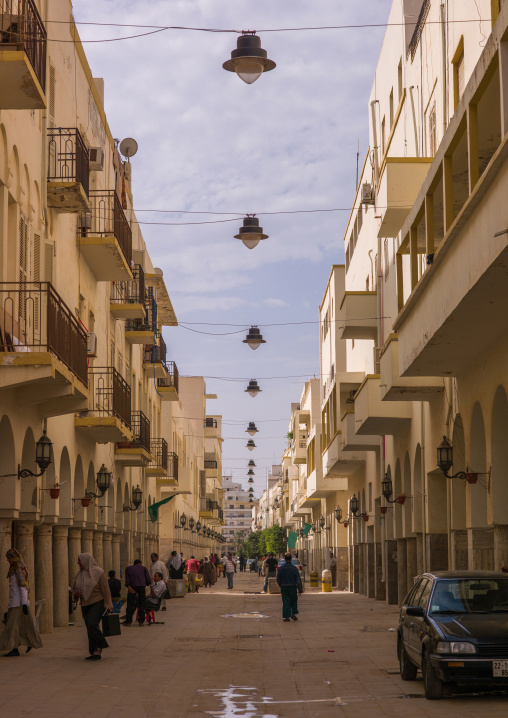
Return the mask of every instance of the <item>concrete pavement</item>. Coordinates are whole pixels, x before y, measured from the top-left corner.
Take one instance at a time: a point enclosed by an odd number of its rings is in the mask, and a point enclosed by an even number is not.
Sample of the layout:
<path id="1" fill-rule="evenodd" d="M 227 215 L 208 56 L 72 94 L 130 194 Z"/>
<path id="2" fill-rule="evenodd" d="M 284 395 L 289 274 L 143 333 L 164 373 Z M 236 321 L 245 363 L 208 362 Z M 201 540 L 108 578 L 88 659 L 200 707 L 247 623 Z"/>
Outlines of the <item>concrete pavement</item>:
<path id="1" fill-rule="evenodd" d="M 324 594 L 308 588 L 300 600 L 300 621 L 283 623 L 280 596 L 248 594 L 262 589 L 262 582 L 256 575 L 236 573 L 234 590 L 226 590 L 226 580 L 221 578 L 215 586 L 168 602 L 168 611 L 156 615 L 165 625 L 123 627 L 121 636 L 109 639 L 110 646 L 101 662 L 84 662 L 87 647 L 84 625 L 58 629 L 43 638 L 45 648 L 17 658 L 0 658 L 1 685 L 0 708 L 2 715 L 66 718 L 132 718 L 185 718 L 189 716 L 307 718 L 311 716 L 370 716 L 466 717 L 480 715 L 507 716 L 508 696 L 452 697 L 436 702 L 425 701 L 421 679 L 412 683 L 400 680 L 395 648 L 396 609 L 358 595 L 338 592 Z"/>

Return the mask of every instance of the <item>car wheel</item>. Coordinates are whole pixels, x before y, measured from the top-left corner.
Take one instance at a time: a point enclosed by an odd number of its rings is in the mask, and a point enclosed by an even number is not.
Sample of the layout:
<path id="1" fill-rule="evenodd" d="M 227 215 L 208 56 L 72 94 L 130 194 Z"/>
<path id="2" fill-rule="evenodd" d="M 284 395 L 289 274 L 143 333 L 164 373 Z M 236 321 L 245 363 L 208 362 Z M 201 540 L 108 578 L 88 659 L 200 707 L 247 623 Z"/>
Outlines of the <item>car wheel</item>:
<path id="1" fill-rule="evenodd" d="M 425 695 L 426 699 L 433 700 L 438 700 L 442 698 L 443 686 L 443 682 L 439 679 L 432 666 L 430 660 L 430 655 L 426 650 L 423 656 L 422 667 Z"/>
<path id="2" fill-rule="evenodd" d="M 402 680 L 407 681 L 412 681 L 416 680 L 417 674 L 417 668 L 410 660 L 404 647 L 402 643 L 399 638 L 399 644 L 398 648 L 400 673 Z"/>

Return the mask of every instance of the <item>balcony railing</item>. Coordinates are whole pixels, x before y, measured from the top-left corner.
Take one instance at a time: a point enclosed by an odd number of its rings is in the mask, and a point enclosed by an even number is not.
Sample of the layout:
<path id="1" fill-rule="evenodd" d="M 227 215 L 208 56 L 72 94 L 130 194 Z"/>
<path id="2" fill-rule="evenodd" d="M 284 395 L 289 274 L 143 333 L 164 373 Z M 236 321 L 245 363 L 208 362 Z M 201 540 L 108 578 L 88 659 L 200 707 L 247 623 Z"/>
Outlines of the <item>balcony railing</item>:
<path id="1" fill-rule="evenodd" d="M 201 496 L 200 501 L 200 511 L 204 512 L 205 511 L 209 512 L 213 511 L 213 504 L 212 500 L 209 499 Z"/>
<path id="2" fill-rule="evenodd" d="M 150 440 L 150 452 L 153 458 L 152 462 L 148 465 L 147 470 L 163 470 L 169 478 L 178 480 L 178 456 L 173 452 L 168 452 L 168 445 L 165 439 L 161 438 L 156 438 Z"/>
<path id="3" fill-rule="evenodd" d="M 83 237 L 92 236 L 114 236 L 117 240 L 129 268 L 131 267 L 132 253 L 132 232 L 119 199 L 115 190 L 92 190 L 88 193 L 91 204 L 90 213 L 85 214 L 81 220 L 81 232 Z"/>
<path id="4" fill-rule="evenodd" d="M 87 366 L 87 333 L 49 282 L 0 282 L 0 350 L 15 352 L 52 352 L 86 386 L 88 385 Z"/>
<path id="5" fill-rule="evenodd" d="M 144 349 L 144 362 L 153 364 L 158 363 L 166 364 L 166 357 L 167 353 L 166 346 L 161 333 L 156 333 L 156 344 L 152 345 L 146 345 Z"/>
<path id="6" fill-rule="evenodd" d="M 88 373 L 90 392 L 90 404 L 89 415 L 100 417 L 118 417 L 126 426 L 131 427 L 131 388 L 115 368 L 109 367 L 102 368 L 94 367 L 89 369 Z"/>
<path id="7" fill-rule="evenodd" d="M 45 28 L 36 6 L 34 0 L 0 0 L 0 50 L 21 50 L 25 52 L 44 92 L 46 84 L 46 59 L 47 37 Z"/>
<path id="8" fill-rule="evenodd" d="M 133 438 L 132 443 L 134 447 L 139 447 L 143 448 L 150 453 L 150 422 L 143 412 L 139 411 L 132 412 L 131 426 L 133 434 Z"/>
<path id="9" fill-rule="evenodd" d="M 205 460 L 204 463 L 204 468 L 207 469 L 217 469 L 217 461 L 211 460 Z"/>
<path id="10" fill-rule="evenodd" d="M 48 182 L 67 182 L 80 183 L 87 197 L 89 196 L 89 155 L 87 147 L 79 131 L 74 128 L 48 128 L 49 149 L 48 176 Z"/>
<path id="11" fill-rule="evenodd" d="M 144 303 L 145 299 L 145 283 L 144 272 L 140 264 L 136 264 L 132 270 L 134 281 L 118 281 L 112 282 L 111 289 L 111 295 L 110 299 L 111 303 L 125 304 L 136 303 Z"/>
<path id="12" fill-rule="evenodd" d="M 151 331 L 155 334 L 157 331 L 157 306 L 152 293 L 148 290 L 145 290 L 143 302 L 145 306 L 145 317 L 142 319 L 129 319 L 126 324 L 126 331 Z"/>
<path id="13" fill-rule="evenodd" d="M 179 382 L 179 375 L 177 367 L 174 361 L 169 361 L 171 362 L 166 362 L 167 374 L 165 378 L 159 379 L 157 381 L 157 385 L 159 388 L 174 387 L 178 394 Z"/>
<path id="14" fill-rule="evenodd" d="M 205 427 L 208 428 L 217 428 L 218 426 L 217 420 L 210 417 L 206 417 L 205 420 Z"/>

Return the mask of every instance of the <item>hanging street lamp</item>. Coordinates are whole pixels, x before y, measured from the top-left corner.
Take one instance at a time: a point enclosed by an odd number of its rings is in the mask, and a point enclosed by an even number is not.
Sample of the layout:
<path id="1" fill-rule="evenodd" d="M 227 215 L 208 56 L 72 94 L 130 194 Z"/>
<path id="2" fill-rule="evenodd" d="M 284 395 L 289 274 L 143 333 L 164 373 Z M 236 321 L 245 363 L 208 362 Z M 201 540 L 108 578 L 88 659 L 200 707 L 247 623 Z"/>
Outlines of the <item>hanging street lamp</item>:
<path id="1" fill-rule="evenodd" d="M 252 477 L 248 479 L 248 483 L 254 483 L 254 479 Z"/>
<path id="2" fill-rule="evenodd" d="M 252 467 L 252 468 L 256 467 L 255 461 L 251 459 L 248 463 L 248 467 Z"/>
<path id="3" fill-rule="evenodd" d="M 255 440 L 250 439 L 247 443 L 246 446 L 250 451 L 254 450 L 255 447 L 256 449 L 256 445 L 254 441 Z"/>
<path id="4" fill-rule="evenodd" d="M 268 235 L 263 233 L 263 228 L 259 226 L 259 219 L 254 216 L 256 215 L 247 214 L 243 221 L 243 225 L 239 230 L 239 234 L 235 235 L 235 238 L 240 239 L 248 249 L 253 249 L 258 245 L 260 241 L 268 238 Z"/>
<path id="5" fill-rule="evenodd" d="M 132 511 L 136 511 L 141 506 L 142 502 L 142 491 L 138 485 L 132 492 L 132 502 L 133 506 L 123 506 L 123 512 Z M 89 497 L 84 497 L 87 498 Z"/>
<path id="6" fill-rule="evenodd" d="M 251 326 L 246 337 L 242 342 L 249 345 L 251 349 L 256 350 L 262 343 L 266 343 L 266 340 L 264 340 L 260 332 L 260 329 L 256 326 Z"/>
<path id="7" fill-rule="evenodd" d="M 252 476 L 256 474 L 255 473 L 252 469 L 249 469 L 249 471 L 247 473 L 248 476 Z"/>
<path id="8" fill-rule="evenodd" d="M 249 422 L 248 428 L 247 428 L 246 432 L 249 433 L 250 436 L 254 436 L 258 431 L 258 430 L 254 422 Z"/>
<path id="9" fill-rule="evenodd" d="M 254 32 L 248 31 L 242 31 L 242 35 L 237 38 L 237 48 L 231 52 L 231 59 L 223 63 L 223 67 L 226 71 L 235 72 L 245 83 L 250 84 L 254 82 L 265 72 L 271 71 L 276 67 L 276 63 L 267 58 L 267 52 L 261 46 L 261 39 Z"/>
<path id="10" fill-rule="evenodd" d="M 257 380 L 250 380 L 247 388 L 245 392 L 249 393 L 253 398 L 257 396 L 257 395 L 261 390 L 258 385 Z"/>

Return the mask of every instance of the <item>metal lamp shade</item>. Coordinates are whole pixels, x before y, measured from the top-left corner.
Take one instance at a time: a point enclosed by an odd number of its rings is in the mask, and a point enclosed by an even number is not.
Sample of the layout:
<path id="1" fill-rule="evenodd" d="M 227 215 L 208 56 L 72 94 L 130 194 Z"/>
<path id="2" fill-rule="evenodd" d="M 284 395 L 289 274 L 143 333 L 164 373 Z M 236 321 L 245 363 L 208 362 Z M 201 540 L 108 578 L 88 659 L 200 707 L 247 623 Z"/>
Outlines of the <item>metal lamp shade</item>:
<path id="1" fill-rule="evenodd" d="M 239 228 L 239 233 L 234 237 L 242 240 L 245 246 L 249 249 L 253 249 L 258 245 L 260 241 L 268 238 L 268 235 L 264 234 L 263 228 L 259 226 L 259 219 L 252 215 L 248 215 L 244 218 L 242 227 Z"/>
<path id="2" fill-rule="evenodd" d="M 250 380 L 247 388 L 245 391 L 251 395 L 249 396 L 256 397 L 259 392 L 262 391 L 259 387 L 257 381 L 255 380 Z"/>
<path id="3" fill-rule="evenodd" d="M 250 467 L 256 467 L 255 461 L 253 460 L 249 460 L 248 465 Z"/>
<path id="4" fill-rule="evenodd" d="M 243 34 L 237 38 L 237 49 L 232 51 L 230 60 L 226 61 L 223 65 L 224 69 L 231 72 L 236 72 L 239 77 L 247 84 L 251 84 L 257 80 L 263 72 L 267 72 L 272 70 L 276 67 L 276 63 L 267 58 L 267 52 L 261 48 L 261 40 L 256 34 Z"/>
<path id="5" fill-rule="evenodd" d="M 191 530 L 194 528 L 195 522 L 194 518 L 192 516 L 189 520 L 189 526 Z"/>
<path id="6" fill-rule="evenodd" d="M 355 494 L 353 496 L 350 500 L 350 510 L 353 515 L 356 515 L 359 509 L 359 502 Z"/>
<path id="7" fill-rule="evenodd" d="M 180 519 L 180 523 L 182 527 L 186 527 L 185 526 L 187 522 L 187 518 L 185 514 L 186 513 L 183 513 Z"/>
<path id="8" fill-rule="evenodd" d="M 198 534 L 201 531 L 202 525 L 200 521 L 198 520 L 196 524 L 196 530 Z"/>
<path id="9" fill-rule="evenodd" d="M 249 478 L 248 483 L 254 483 L 254 479 L 253 478 Z"/>
<path id="10" fill-rule="evenodd" d="M 138 485 L 135 489 L 133 489 L 132 497 L 132 501 L 133 505 L 137 508 L 142 504 L 142 491 Z"/>
<path id="11" fill-rule="evenodd" d="M 450 470 L 453 465 L 453 448 L 446 436 L 443 436 L 443 442 L 438 446 L 437 453 L 437 463 L 439 468 L 446 474 Z"/>
<path id="12" fill-rule="evenodd" d="M 246 431 L 250 436 L 254 436 L 258 431 L 258 430 L 254 422 L 249 422 L 249 423 L 248 427 Z"/>
<path id="13" fill-rule="evenodd" d="M 97 473 L 96 480 L 98 489 L 104 494 L 108 491 L 111 483 L 112 474 L 105 466 L 103 463 L 101 467 Z"/>
<path id="14" fill-rule="evenodd" d="M 341 522 L 342 518 L 342 510 L 341 508 L 337 506 L 334 513 L 335 513 L 335 517 L 338 522 Z"/>
<path id="15" fill-rule="evenodd" d="M 266 343 L 261 334 L 259 328 L 252 326 L 243 342 L 249 345 L 251 349 L 256 350 L 262 343 Z"/>
<path id="16" fill-rule="evenodd" d="M 248 441 L 246 446 L 247 446 L 248 449 L 252 451 L 256 446 L 254 440 L 252 440 L 252 439 Z"/>
<path id="17" fill-rule="evenodd" d="M 386 473 L 385 476 L 382 482 L 382 494 L 386 499 L 390 499 L 391 496 L 393 491 L 393 487 L 391 478 Z"/>
<path id="18" fill-rule="evenodd" d="M 252 469 L 249 469 L 249 471 L 247 473 L 248 476 L 252 476 L 256 474 L 255 473 Z"/>

